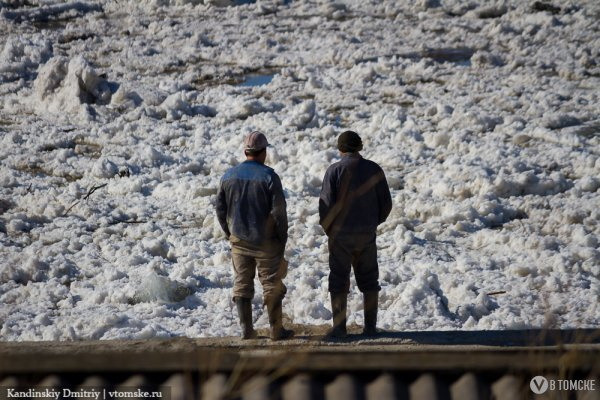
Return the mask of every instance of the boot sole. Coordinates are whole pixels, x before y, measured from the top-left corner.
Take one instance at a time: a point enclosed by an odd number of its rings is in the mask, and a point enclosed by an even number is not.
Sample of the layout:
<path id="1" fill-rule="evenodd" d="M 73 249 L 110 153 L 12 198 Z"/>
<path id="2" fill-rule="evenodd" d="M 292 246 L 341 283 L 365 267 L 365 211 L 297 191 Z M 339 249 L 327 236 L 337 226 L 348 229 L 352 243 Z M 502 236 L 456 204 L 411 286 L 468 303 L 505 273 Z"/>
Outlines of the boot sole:
<path id="1" fill-rule="evenodd" d="M 256 331 L 253 331 L 252 334 L 248 335 L 242 335 L 241 339 L 244 340 L 254 339 L 258 338 L 258 335 Z"/>
<path id="2" fill-rule="evenodd" d="M 281 333 L 278 335 L 271 335 L 271 340 L 275 341 L 288 339 L 293 337 L 295 333 L 294 332 L 294 331 L 289 330 L 285 330 L 285 331 Z"/>

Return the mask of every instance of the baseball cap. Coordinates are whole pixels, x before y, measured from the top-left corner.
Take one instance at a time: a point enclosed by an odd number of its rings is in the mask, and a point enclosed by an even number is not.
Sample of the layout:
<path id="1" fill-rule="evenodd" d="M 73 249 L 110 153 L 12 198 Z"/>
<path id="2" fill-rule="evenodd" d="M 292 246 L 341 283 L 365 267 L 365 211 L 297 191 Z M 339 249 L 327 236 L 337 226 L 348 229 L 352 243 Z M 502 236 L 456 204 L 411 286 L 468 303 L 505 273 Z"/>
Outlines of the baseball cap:
<path id="1" fill-rule="evenodd" d="M 267 139 L 263 133 L 259 131 L 254 131 L 247 135 L 244 139 L 244 149 L 247 150 L 256 151 L 264 149 L 269 146 Z"/>

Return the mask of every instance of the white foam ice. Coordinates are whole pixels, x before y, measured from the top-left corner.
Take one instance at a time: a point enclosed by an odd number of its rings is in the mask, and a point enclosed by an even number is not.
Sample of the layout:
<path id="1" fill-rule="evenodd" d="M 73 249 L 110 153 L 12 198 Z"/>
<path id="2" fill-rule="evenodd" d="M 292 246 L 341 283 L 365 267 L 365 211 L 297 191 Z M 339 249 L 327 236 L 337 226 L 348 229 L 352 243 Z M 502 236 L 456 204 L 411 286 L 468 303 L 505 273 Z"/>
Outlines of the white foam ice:
<path id="1" fill-rule="evenodd" d="M 406 2 L 380 1 L 267 1 L 165 0 L 79 1 L 31 0 L 0 9 L 0 339 L 5 340 L 60 340 L 239 335 L 237 317 L 231 303 L 232 272 L 229 246 L 214 215 L 215 196 L 221 174 L 242 160 L 242 135 L 262 129 L 271 143 L 267 163 L 280 174 L 286 194 L 290 227 L 286 256 L 290 262 L 284 311 L 295 324 L 329 324 L 331 315 L 327 289 L 327 239 L 318 224 L 318 196 L 325 169 L 339 158 L 334 141 L 342 130 L 354 129 L 364 138 L 364 155 L 382 165 L 392 190 L 393 211 L 378 231 L 381 295 L 379 326 L 393 330 L 576 328 L 599 327 L 600 261 L 599 64 L 598 1 L 562 1 L 559 13 L 537 11 L 528 3 L 513 1 L 464 2 L 455 0 Z M 362 324 L 362 298 L 352 278 L 348 322 Z M 256 327 L 268 326 L 259 283 L 253 305 Z M 248 75 L 274 76 L 265 86 L 238 86 Z"/>

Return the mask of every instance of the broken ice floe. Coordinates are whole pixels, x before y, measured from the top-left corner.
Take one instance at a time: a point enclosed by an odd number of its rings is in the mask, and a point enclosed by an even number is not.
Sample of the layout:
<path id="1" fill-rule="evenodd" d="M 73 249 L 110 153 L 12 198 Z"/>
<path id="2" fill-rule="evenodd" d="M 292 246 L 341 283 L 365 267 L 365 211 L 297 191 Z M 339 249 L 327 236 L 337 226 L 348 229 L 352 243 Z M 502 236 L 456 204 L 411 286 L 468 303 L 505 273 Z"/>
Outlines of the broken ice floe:
<path id="1" fill-rule="evenodd" d="M 35 71 L 39 65 L 46 62 L 53 55 L 53 47 L 51 41 L 41 38 L 24 38 L 17 36 L 11 36 L 5 43 L 0 56 L 0 83 L 14 81 L 22 78 L 31 79 L 35 76 Z"/>
<path id="2" fill-rule="evenodd" d="M 159 302 L 172 303 L 182 301 L 192 293 L 191 289 L 181 283 L 172 280 L 167 277 L 159 275 L 154 272 L 152 272 L 143 278 L 132 300 L 133 303 L 150 302 Z"/>
<path id="3" fill-rule="evenodd" d="M 12 9 L 4 8 L 0 9 L 0 18 L 20 22 L 26 21 L 35 22 L 47 22 L 53 20 L 72 18 L 78 17 L 91 12 L 98 12 L 102 11 L 102 7 L 98 4 L 84 1 L 71 1 L 71 2 L 41 5 L 16 9 Z"/>
<path id="4" fill-rule="evenodd" d="M 39 104 L 38 112 L 50 112 L 56 114 L 61 114 L 65 112 L 75 114 L 91 114 L 92 110 L 87 106 L 93 104 L 109 104 L 114 89 L 104 77 L 102 77 L 83 57 L 79 56 L 69 60 L 63 57 L 55 57 L 48 61 L 40 70 L 34 84 L 34 91 Z"/>

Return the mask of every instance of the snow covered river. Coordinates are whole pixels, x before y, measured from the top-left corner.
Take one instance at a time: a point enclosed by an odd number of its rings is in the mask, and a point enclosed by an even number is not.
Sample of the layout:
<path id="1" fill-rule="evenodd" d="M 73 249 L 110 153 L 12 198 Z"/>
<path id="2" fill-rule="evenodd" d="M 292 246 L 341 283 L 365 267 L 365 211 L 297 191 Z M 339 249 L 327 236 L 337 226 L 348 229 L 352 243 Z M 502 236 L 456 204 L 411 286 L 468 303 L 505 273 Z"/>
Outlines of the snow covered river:
<path id="1" fill-rule="evenodd" d="M 237 316 L 231 305 L 232 272 L 228 245 L 214 215 L 215 194 L 222 173 L 243 160 L 242 137 L 252 130 L 262 130 L 273 144 L 267 162 L 281 177 L 287 195 L 290 235 L 286 255 L 290 264 L 283 312 L 296 324 L 329 324 L 331 316 L 327 286 L 327 240 L 318 224 L 318 196 L 325 169 L 339 157 L 334 142 L 341 131 L 352 128 L 364 138 L 364 156 L 382 165 L 392 189 L 394 209 L 378 233 L 381 286 L 379 327 L 391 330 L 448 330 L 600 327 L 600 3 L 594 0 L 557 2 L 452 0 L 382 1 L 376 0 L 239 2 L 226 7 L 225 0 L 0 0 L 0 340 L 58 340 L 239 335 Z M 349 299 L 349 323 L 362 324 L 362 296 L 353 284 Z M 257 328 L 269 326 L 258 283 L 253 305 Z"/>

